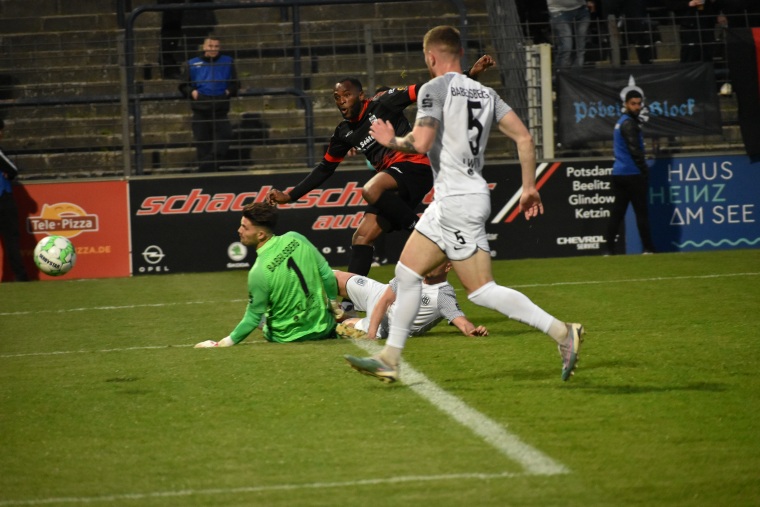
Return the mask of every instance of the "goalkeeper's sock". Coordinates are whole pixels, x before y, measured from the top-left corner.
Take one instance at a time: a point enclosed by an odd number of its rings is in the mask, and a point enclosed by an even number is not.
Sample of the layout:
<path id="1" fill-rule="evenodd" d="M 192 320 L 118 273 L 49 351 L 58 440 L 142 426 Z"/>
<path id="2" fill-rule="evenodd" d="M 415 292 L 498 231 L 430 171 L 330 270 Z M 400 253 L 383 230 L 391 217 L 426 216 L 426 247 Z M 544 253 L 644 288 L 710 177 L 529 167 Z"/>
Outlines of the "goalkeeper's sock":
<path id="1" fill-rule="evenodd" d="M 469 295 L 468 299 L 478 305 L 495 310 L 510 318 L 531 326 L 549 335 L 559 344 L 565 343 L 567 334 L 567 329 L 564 323 L 558 320 L 535 304 L 525 295 L 513 289 L 497 285 L 495 282 L 491 281 Z"/>

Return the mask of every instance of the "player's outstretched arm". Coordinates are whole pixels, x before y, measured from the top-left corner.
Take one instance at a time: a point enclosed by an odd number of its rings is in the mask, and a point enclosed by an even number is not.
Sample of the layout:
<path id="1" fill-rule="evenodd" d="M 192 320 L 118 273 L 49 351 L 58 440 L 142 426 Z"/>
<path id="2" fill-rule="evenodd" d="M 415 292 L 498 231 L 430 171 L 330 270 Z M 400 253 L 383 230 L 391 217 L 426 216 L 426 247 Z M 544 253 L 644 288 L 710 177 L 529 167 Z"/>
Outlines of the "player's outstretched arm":
<path id="1" fill-rule="evenodd" d="M 269 202 L 271 205 L 282 204 L 288 204 L 291 200 L 290 194 L 281 191 L 273 188 L 269 192 L 267 197 Z"/>
<path id="2" fill-rule="evenodd" d="M 482 55 L 473 65 L 466 73 L 470 78 L 477 80 L 479 75 L 488 69 L 495 65 L 495 60 L 489 55 Z"/>
<path id="3" fill-rule="evenodd" d="M 456 326 L 465 336 L 488 336 L 488 329 L 484 326 L 476 326 L 465 317 L 463 315 L 452 320 L 452 324 Z"/>
<path id="4" fill-rule="evenodd" d="M 396 299 L 396 295 L 388 284 L 385 290 L 369 314 L 370 321 L 368 326 L 367 335 L 368 339 L 376 339 L 377 331 L 382 320 L 388 310 L 395 300 Z"/>
<path id="5" fill-rule="evenodd" d="M 320 161 L 304 179 L 286 193 L 280 191 L 275 189 L 270 190 L 268 196 L 270 204 L 283 204 L 297 201 L 308 192 L 319 186 L 327 180 L 334 173 L 342 159 L 342 154 L 339 160 L 329 161 L 325 158 Z"/>

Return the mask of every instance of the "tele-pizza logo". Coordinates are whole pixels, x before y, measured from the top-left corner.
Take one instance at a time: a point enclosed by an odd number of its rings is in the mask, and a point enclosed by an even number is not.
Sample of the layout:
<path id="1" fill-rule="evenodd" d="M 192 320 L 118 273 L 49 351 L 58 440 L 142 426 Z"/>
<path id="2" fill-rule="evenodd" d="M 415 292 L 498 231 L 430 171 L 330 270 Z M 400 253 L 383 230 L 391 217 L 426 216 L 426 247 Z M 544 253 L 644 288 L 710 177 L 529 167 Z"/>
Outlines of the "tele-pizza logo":
<path id="1" fill-rule="evenodd" d="M 84 232 L 93 232 L 99 230 L 99 215 L 89 214 L 81 207 L 72 203 L 59 203 L 55 204 L 44 204 L 38 216 L 27 217 L 27 232 L 34 234 L 53 234 L 69 238 L 73 238 Z"/>

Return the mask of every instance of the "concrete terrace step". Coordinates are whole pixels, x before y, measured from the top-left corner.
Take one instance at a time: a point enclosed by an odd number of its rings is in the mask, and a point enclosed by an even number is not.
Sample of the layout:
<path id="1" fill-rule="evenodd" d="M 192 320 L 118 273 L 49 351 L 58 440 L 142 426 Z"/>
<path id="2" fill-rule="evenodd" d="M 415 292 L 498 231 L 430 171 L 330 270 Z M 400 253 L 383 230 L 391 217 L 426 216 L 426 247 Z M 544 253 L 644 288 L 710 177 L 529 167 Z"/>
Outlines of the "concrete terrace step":
<path id="1" fill-rule="evenodd" d="M 118 28 L 117 19 L 115 13 L 109 14 L 85 14 L 50 16 L 10 17 L 0 17 L 0 32 L 5 35 L 54 32 L 65 31 L 69 33 L 79 30 L 114 30 Z M 23 1 L 15 0 L 19 3 L 24 3 Z"/>
<path id="2" fill-rule="evenodd" d="M 115 15 L 114 6 L 109 2 L 105 7 L 103 0 L 87 0 L 65 1 L 37 0 L 0 0 L 0 16 L 11 18 L 33 17 L 40 16 L 44 17 L 88 14 Z M 132 0 L 133 5 L 137 5 L 143 3 L 155 3 L 155 0 Z"/>
<path id="3" fill-rule="evenodd" d="M 421 17 L 428 19 L 433 15 L 437 20 L 446 15 L 456 14 L 456 8 L 452 2 L 445 0 L 425 0 L 413 2 L 396 2 L 388 3 L 376 2 L 361 4 L 310 6 L 300 6 L 299 11 L 300 21 L 319 21 L 330 20 L 334 23 L 352 24 L 359 20 L 368 18 Z M 266 16 L 268 21 L 282 20 L 280 8 L 260 7 L 244 9 L 220 10 L 216 11 L 216 17 L 220 24 L 231 24 L 243 22 L 252 23 L 261 17 Z M 474 14 L 485 11 L 484 1 L 465 1 L 469 14 Z"/>
<path id="4" fill-rule="evenodd" d="M 123 156 L 121 151 L 92 151 L 86 152 L 51 153 L 20 155 L 13 157 L 14 162 L 24 170 L 19 177 L 22 181 L 55 177 L 91 177 L 123 174 Z M 306 147 L 302 145 L 281 144 L 281 145 L 270 144 L 265 146 L 250 146 L 250 150 L 245 151 L 245 157 L 235 158 L 238 151 L 233 148 L 230 152 L 230 160 L 227 165 L 240 170 L 264 165 L 273 166 L 299 166 L 306 169 Z M 144 150 L 144 167 L 147 174 L 159 172 L 193 172 L 197 170 L 195 149 L 188 146 L 182 147 L 148 149 Z"/>

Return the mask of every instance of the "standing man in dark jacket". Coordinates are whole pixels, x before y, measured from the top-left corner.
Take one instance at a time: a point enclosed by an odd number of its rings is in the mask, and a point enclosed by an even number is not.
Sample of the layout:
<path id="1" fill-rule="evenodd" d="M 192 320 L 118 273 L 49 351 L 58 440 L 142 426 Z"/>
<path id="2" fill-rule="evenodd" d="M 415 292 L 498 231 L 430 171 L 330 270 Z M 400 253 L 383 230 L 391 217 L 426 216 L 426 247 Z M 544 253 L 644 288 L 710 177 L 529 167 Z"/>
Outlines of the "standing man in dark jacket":
<path id="1" fill-rule="evenodd" d="M 613 137 L 615 158 L 612 174 L 612 187 L 615 199 L 606 236 L 608 254 L 615 254 L 615 241 L 620 225 L 624 218 L 629 202 L 633 207 L 644 253 L 654 253 L 654 247 L 651 237 L 647 206 L 648 182 L 648 167 L 645 159 L 644 144 L 639 115 L 642 109 L 643 97 L 639 90 L 630 90 L 625 94 L 624 112 L 616 124 Z"/>
<path id="2" fill-rule="evenodd" d="M 189 60 L 183 68 L 182 82 L 179 88 L 181 93 L 191 100 L 193 137 L 195 141 L 200 172 L 216 172 L 227 154 L 232 137 L 232 129 L 228 117 L 230 106 L 230 98 L 236 96 L 240 86 L 233 58 L 220 53 L 221 45 L 219 38 L 210 35 L 203 42 L 203 55 Z"/>
<path id="3" fill-rule="evenodd" d="M 18 219 L 18 208 L 13 196 L 11 181 L 18 175 L 18 168 L 0 151 L 0 239 L 2 239 L 3 254 L 14 273 L 16 281 L 28 281 L 28 276 L 24 267 L 20 246 L 20 237 Z M 4 126 L 4 121 L 0 118 L 0 139 L 2 139 Z"/>

